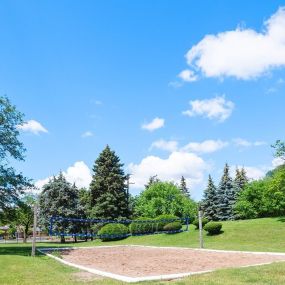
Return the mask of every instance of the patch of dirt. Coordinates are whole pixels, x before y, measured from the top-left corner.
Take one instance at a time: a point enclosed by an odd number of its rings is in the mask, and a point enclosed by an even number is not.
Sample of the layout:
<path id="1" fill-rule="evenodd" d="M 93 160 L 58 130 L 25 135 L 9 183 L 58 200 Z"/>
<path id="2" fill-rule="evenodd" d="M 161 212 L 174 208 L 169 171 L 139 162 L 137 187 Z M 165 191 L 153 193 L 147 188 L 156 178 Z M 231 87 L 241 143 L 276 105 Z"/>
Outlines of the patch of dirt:
<path id="1" fill-rule="evenodd" d="M 218 252 L 188 249 L 156 248 L 133 246 L 125 246 L 121 247 L 104 247 L 67 250 L 62 250 L 61 253 L 62 258 L 72 263 L 79 264 L 91 268 L 103 271 L 131 277 L 138 277 L 160 275 L 192 272 L 212 270 L 224 268 L 248 266 L 249 265 L 257 265 L 263 263 L 268 263 L 276 261 L 285 261 L 285 255 L 261 254 L 226 252 Z"/>

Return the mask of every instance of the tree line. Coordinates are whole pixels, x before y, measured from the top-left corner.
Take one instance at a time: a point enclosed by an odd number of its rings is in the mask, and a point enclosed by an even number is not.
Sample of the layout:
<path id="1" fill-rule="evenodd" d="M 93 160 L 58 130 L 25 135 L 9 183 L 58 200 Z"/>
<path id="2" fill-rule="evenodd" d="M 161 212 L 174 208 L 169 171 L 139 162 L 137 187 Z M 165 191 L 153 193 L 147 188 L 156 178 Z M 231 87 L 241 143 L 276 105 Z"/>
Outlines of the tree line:
<path id="1" fill-rule="evenodd" d="M 78 189 L 75 184 L 69 183 L 62 173 L 53 177 L 43 188 L 39 197 L 40 207 L 40 223 L 47 228 L 51 216 L 56 216 L 90 218 L 119 219 L 142 217 L 154 218 L 162 214 L 171 214 L 182 218 L 188 216 L 194 220 L 197 209 L 197 203 L 191 198 L 189 190 L 186 184 L 186 180 L 182 175 L 180 185 L 170 182 L 163 182 L 155 175 L 150 178 L 143 191 L 137 197 L 129 194 L 127 181 L 130 177 L 125 173 L 120 159 L 110 147 L 106 146 L 94 162 L 92 181 L 88 189 Z M 226 163 L 220 183 L 216 186 L 211 176 L 209 176 L 207 187 L 204 192 L 204 196 L 201 202 L 206 217 L 211 220 L 228 220 L 285 215 L 285 167 L 284 163 L 275 169 L 268 172 L 265 178 L 255 181 L 249 181 L 244 168 L 236 169 L 235 178 L 230 177 L 229 167 Z M 12 160 L 25 161 L 25 147 L 19 139 L 19 126 L 24 123 L 24 115 L 16 109 L 7 97 L 0 97 L 0 224 L 10 224 L 11 231 L 22 231 L 25 239 L 31 227 L 33 216 L 33 207 L 36 197 L 25 194 L 25 190 L 33 186 L 31 180 L 15 170 L 11 163 Z M 275 150 L 275 156 L 285 163 L 285 143 L 279 140 L 272 146 Z"/>

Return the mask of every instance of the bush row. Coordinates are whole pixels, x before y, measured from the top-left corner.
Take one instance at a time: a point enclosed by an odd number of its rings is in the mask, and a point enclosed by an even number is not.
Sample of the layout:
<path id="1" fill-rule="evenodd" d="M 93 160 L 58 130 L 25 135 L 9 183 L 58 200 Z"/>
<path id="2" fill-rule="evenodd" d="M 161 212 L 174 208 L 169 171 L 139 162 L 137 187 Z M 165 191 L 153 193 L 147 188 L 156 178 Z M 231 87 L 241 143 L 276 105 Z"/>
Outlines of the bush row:
<path id="1" fill-rule="evenodd" d="M 162 215 L 154 219 L 146 217 L 140 217 L 135 220 L 128 226 L 118 223 L 113 223 L 99 226 L 97 232 L 101 239 L 105 241 L 110 240 L 115 240 L 127 237 L 130 234 L 134 235 L 145 234 L 150 234 L 156 232 L 162 232 L 164 231 L 169 233 L 174 232 L 180 231 L 182 228 L 182 224 L 177 216 L 171 215 Z M 95 231 L 95 226 L 93 230 Z"/>
<path id="2" fill-rule="evenodd" d="M 154 219 L 146 217 L 141 217 L 135 220 L 128 226 L 118 223 L 112 223 L 104 225 L 100 225 L 101 227 L 99 231 L 97 232 L 99 236 L 103 241 L 116 240 L 124 238 L 130 235 L 149 234 L 156 232 L 161 232 L 174 233 L 182 230 L 182 223 L 178 217 L 171 215 L 162 215 Z M 204 230 L 208 232 L 209 235 L 213 235 L 221 233 L 222 224 L 217 222 L 210 222 L 206 219 L 202 219 L 202 223 Z M 192 223 L 198 228 L 199 226 L 198 221 L 196 220 Z"/>

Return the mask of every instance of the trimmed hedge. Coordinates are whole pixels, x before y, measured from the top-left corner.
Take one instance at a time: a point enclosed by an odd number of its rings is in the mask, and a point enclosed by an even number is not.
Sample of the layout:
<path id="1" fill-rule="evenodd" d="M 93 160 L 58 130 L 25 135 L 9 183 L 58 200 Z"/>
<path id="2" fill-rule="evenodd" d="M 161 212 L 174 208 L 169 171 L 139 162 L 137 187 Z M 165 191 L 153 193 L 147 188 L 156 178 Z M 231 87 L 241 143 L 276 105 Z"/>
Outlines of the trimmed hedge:
<path id="1" fill-rule="evenodd" d="M 163 229 L 165 230 L 163 231 L 170 231 L 168 232 L 174 231 L 178 231 L 182 229 L 182 225 L 181 222 L 177 221 L 176 222 L 172 222 L 167 224 L 168 225 L 165 225 Z"/>
<path id="2" fill-rule="evenodd" d="M 135 220 L 134 219 L 130 225 L 129 224 L 129 229 L 132 235 L 133 234 L 139 234 L 152 233 L 154 232 L 156 228 L 156 224 L 154 220 L 153 222 L 152 219 L 147 217 L 140 217 Z"/>
<path id="3" fill-rule="evenodd" d="M 199 229 L 199 221 L 200 220 L 196 219 L 193 221 L 193 225 L 197 228 L 195 228 L 196 230 Z M 206 218 L 202 218 L 202 225 L 203 229 L 204 227 L 208 222 L 209 224 L 209 220 Z"/>
<path id="4" fill-rule="evenodd" d="M 209 235 L 215 235 L 221 233 L 222 225 L 221 223 L 217 222 L 210 222 L 205 225 L 204 230 L 208 232 Z"/>
<path id="5" fill-rule="evenodd" d="M 125 225 L 117 223 L 111 223 L 105 225 L 99 230 L 98 234 L 100 238 L 102 241 L 106 241 L 117 240 L 122 239 L 127 237 L 129 233 L 129 229 Z"/>
<path id="6" fill-rule="evenodd" d="M 179 218 L 177 216 L 168 214 L 166 214 L 158 216 L 155 220 L 157 221 L 156 230 L 158 231 L 162 231 L 164 230 L 164 226 L 165 226 L 170 223 L 176 221 L 174 220 L 179 220 Z"/>

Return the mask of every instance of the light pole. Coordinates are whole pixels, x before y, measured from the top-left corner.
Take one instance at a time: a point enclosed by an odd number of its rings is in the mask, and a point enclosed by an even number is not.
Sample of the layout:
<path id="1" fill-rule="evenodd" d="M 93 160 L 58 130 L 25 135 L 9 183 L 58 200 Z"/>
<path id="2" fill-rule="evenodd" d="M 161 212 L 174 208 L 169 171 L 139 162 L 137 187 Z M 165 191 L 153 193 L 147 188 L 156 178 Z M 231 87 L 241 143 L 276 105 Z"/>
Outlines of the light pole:
<path id="1" fill-rule="evenodd" d="M 203 248 L 204 247 L 203 240 L 203 231 L 202 216 L 202 208 L 200 203 L 199 202 L 198 209 L 198 213 L 199 229 L 199 236 L 200 248 Z"/>

